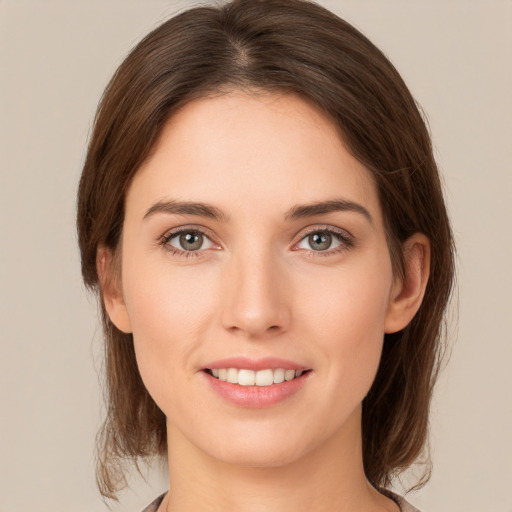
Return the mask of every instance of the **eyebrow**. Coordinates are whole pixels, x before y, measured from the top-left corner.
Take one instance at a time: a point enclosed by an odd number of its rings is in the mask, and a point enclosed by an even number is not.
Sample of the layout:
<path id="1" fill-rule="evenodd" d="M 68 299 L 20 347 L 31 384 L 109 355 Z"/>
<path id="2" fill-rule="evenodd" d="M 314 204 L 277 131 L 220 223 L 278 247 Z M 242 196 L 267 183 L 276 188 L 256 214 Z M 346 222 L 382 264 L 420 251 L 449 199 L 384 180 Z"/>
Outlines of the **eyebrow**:
<path id="1" fill-rule="evenodd" d="M 295 205 L 287 211 L 284 217 L 285 220 L 294 220 L 341 211 L 348 211 L 358 213 L 364 216 L 370 224 L 373 224 L 372 216 L 366 208 L 355 202 L 343 199 L 334 199 L 302 205 Z M 228 221 L 229 217 L 220 209 L 210 204 L 199 202 L 191 202 L 172 200 L 167 201 L 159 201 L 149 208 L 144 216 L 145 219 L 158 213 L 188 215 L 204 217 L 219 221 Z"/>
<path id="2" fill-rule="evenodd" d="M 205 217 L 220 221 L 225 221 L 229 218 L 219 209 L 211 205 L 205 203 L 191 202 L 186 202 L 174 200 L 168 201 L 159 201 L 149 208 L 144 217 L 145 219 L 158 213 L 189 215 Z"/>
<path id="3" fill-rule="evenodd" d="M 341 199 L 334 199 L 326 201 L 322 201 L 304 205 L 297 205 L 292 207 L 285 215 L 285 220 L 295 220 L 308 217 L 327 214 L 332 212 L 347 211 L 358 213 L 364 216 L 370 224 L 373 224 L 373 220 L 371 215 L 367 209 L 361 205 L 352 201 Z"/>

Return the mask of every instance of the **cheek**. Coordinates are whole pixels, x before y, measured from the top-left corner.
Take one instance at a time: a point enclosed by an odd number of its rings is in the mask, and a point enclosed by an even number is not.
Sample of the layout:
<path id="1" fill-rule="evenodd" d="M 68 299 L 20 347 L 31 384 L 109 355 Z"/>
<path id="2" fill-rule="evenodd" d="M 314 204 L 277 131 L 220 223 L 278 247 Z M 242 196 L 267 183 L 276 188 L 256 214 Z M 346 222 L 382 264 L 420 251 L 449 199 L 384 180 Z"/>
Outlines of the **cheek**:
<path id="1" fill-rule="evenodd" d="M 354 265 L 349 268 L 341 268 L 327 279 L 316 280 L 325 284 L 321 288 L 310 283 L 304 283 L 303 290 L 309 290 L 308 294 L 303 295 L 301 317 L 308 320 L 307 330 L 318 339 L 319 348 L 335 379 L 341 379 L 352 387 L 369 387 L 376 373 L 380 359 L 384 335 L 384 326 L 392 281 L 391 264 L 385 261 L 368 264 Z"/>
<path id="2" fill-rule="evenodd" d="M 123 267 L 123 290 L 126 304 L 134 332 L 142 337 L 165 342 L 165 338 L 179 332 L 195 331 L 201 322 L 201 316 L 207 315 L 215 296 L 216 282 L 215 273 L 206 267 L 196 267 L 192 273 L 188 267 L 173 266 L 167 262 L 165 258 L 149 258 L 145 260 L 135 257 L 128 259 Z"/>
<path id="3" fill-rule="evenodd" d="M 178 383 L 187 384 L 177 377 L 192 378 L 195 368 L 193 355 L 201 345 L 201 337 L 211 320 L 215 299 L 218 295 L 215 289 L 213 276 L 198 275 L 200 271 L 196 272 L 193 280 L 190 273 L 178 268 L 171 269 L 171 265 L 146 264 L 136 258 L 126 259 L 123 269 L 123 290 L 126 304 L 132 327 L 136 357 L 140 373 L 146 387 L 158 405 L 162 406 L 166 396 L 166 390 L 175 388 Z"/>
<path id="4" fill-rule="evenodd" d="M 341 266 L 337 269 L 330 269 L 325 275 L 313 274 L 302 278 L 301 289 L 303 316 L 315 318 L 319 329 L 336 330 L 342 335 L 350 333 L 354 337 L 364 336 L 365 332 L 377 331 L 384 333 L 384 319 L 388 307 L 392 281 L 391 263 L 383 257 L 383 261 L 361 261 L 353 265 Z"/>

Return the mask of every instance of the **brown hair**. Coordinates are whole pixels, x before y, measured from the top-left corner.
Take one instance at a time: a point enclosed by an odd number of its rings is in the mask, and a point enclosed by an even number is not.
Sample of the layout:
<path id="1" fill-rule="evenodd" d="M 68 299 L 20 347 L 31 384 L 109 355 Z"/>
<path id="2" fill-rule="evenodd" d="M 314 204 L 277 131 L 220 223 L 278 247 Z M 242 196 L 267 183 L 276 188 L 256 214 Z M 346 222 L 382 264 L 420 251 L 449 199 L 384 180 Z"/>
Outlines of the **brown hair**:
<path id="1" fill-rule="evenodd" d="M 126 484 L 122 462 L 127 458 L 133 461 L 166 451 L 165 418 L 144 387 L 136 365 L 132 336 L 119 331 L 108 319 L 101 296 L 96 263 L 98 247 L 104 245 L 116 253 L 122 231 L 125 194 L 135 173 L 148 155 L 168 118 L 188 101 L 230 88 L 246 88 L 297 94 L 312 103 L 335 123 L 351 153 L 367 167 L 377 183 L 394 271 L 403 273 L 402 242 L 416 232 L 423 232 L 431 241 L 431 269 L 425 297 L 417 315 L 403 331 L 385 336 L 383 354 L 376 379 L 363 404 L 363 454 L 366 476 L 376 486 L 388 486 L 391 478 L 412 464 L 423 452 L 427 438 L 429 405 L 442 353 L 441 336 L 445 309 L 450 295 L 454 272 L 453 241 L 428 130 L 416 103 L 396 70 L 380 50 L 356 29 L 321 6 L 305 0 L 235 0 L 222 5 L 196 7 L 174 16 L 145 37 L 128 55 L 108 85 L 98 109 L 79 188 L 77 221 L 84 282 L 99 294 L 105 335 L 107 416 L 97 440 L 98 455 L 97 478 L 102 495 L 114 498 L 117 490 Z M 428 465 L 422 481 L 428 478 Z"/>

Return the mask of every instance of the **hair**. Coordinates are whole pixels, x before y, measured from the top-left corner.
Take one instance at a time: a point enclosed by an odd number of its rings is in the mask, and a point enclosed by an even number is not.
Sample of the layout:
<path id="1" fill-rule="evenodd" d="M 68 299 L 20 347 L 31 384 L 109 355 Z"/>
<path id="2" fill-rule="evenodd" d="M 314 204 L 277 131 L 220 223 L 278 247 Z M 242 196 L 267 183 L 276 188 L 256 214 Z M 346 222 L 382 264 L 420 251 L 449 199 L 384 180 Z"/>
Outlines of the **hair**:
<path id="1" fill-rule="evenodd" d="M 123 227 L 125 195 L 134 175 L 155 146 L 164 124 L 178 109 L 193 100 L 235 89 L 294 94 L 314 105 L 334 123 L 349 151 L 369 170 L 377 186 L 394 273 L 404 274 L 402 243 L 414 233 L 423 232 L 431 241 L 431 273 L 422 305 L 410 324 L 400 332 L 385 335 L 381 361 L 375 380 L 363 403 L 362 430 L 364 467 L 367 478 L 375 487 L 383 487 L 422 456 L 427 462 L 418 486 L 429 480 L 430 468 L 427 446 L 429 405 L 444 349 L 444 317 L 454 278 L 454 244 L 428 128 L 420 110 L 397 71 L 382 52 L 354 27 L 316 3 L 305 0 L 235 0 L 225 4 L 195 7 L 177 14 L 152 31 L 130 52 L 107 86 L 97 111 L 78 191 L 77 225 L 84 283 L 98 294 L 105 336 L 106 418 L 97 438 L 97 483 L 103 496 L 116 499 L 116 493 L 126 485 L 125 461 L 135 462 L 167 452 L 165 417 L 143 385 L 136 362 L 132 335 L 121 332 L 111 322 L 105 310 L 97 267 L 98 248 L 104 246 L 116 256 Z"/>

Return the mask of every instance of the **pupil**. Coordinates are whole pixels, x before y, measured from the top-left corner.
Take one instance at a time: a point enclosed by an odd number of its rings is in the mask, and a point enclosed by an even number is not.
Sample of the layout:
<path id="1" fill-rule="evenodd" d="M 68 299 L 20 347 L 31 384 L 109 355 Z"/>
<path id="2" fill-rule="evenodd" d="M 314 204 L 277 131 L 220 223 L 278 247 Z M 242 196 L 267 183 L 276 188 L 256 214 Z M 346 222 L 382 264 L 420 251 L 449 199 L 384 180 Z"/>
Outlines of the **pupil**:
<path id="1" fill-rule="evenodd" d="M 180 235 L 180 242 L 183 248 L 187 249 L 192 251 L 197 250 L 202 246 L 203 238 L 201 234 L 197 233 L 189 233 Z"/>
<path id="2" fill-rule="evenodd" d="M 316 233 L 309 236 L 311 246 L 315 250 L 324 250 L 329 248 L 332 240 L 332 236 L 328 234 L 324 233 Z"/>

